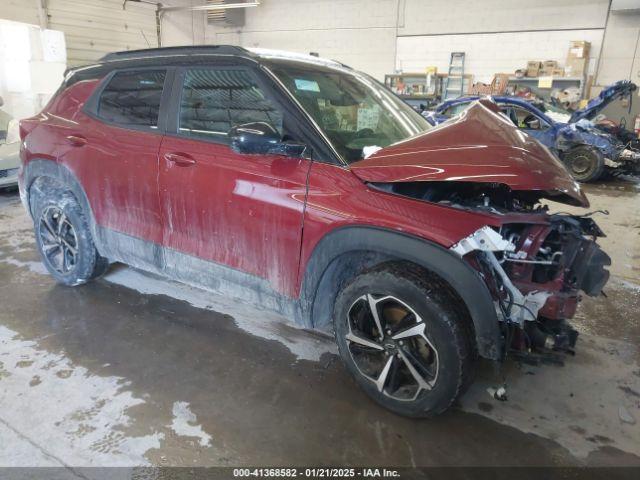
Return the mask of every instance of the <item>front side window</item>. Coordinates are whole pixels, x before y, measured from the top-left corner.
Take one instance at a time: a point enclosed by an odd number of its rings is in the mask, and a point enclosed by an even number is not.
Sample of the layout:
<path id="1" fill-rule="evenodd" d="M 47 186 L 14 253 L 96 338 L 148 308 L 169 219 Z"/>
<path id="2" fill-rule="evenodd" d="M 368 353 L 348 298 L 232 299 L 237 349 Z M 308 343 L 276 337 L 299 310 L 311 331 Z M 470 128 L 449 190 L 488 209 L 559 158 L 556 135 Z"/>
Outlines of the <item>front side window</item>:
<path id="1" fill-rule="evenodd" d="M 502 110 L 512 121 L 519 129 L 536 130 L 544 130 L 549 126 L 543 120 L 528 110 L 518 106 L 509 106 L 504 106 Z"/>
<path id="2" fill-rule="evenodd" d="M 160 106 L 166 71 L 162 70 L 150 70 L 134 72 L 118 72 L 111 79 L 101 94 L 98 104 L 97 115 L 107 121 L 125 126 L 157 128 Z"/>
<path id="3" fill-rule="evenodd" d="M 182 92 L 179 117 L 179 133 L 185 135 L 225 142 L 230 129 L 235 126 L 255 122 L 264 122 L 270 124 L 282 135 L 283 131 L 283 114 L 273 101 L 267 97 L 256 81 L 254 75 L 246 69 L 233 69 L 191 69 L 186 72 Z"/>
<path id="4" fill-rule="evenodd" d="M 364 158 L 366 147 L 384 147 L 432 128 L 427 120 L 377 82 L 364 74 L 337 69 L 290 66 L 279 66 L 273 69 L 275 74 L 318 125 L 345 160 L 350 163 Z"/>

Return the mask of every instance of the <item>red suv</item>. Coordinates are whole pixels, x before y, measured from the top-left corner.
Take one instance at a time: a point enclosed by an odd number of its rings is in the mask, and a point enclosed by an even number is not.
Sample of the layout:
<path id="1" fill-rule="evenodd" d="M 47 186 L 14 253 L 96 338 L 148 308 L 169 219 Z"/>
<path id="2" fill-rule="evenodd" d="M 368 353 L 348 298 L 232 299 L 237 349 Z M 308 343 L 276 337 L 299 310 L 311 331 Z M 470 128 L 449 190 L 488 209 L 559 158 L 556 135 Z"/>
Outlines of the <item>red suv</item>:
<path id="1" fill-rule="evenodd" d="M 280 312 L 305 327 L 334 333 L 342 359 L 359 385 L 377 402 L 402 415 L 425 416 L 444 412 L 469 383 L 477 355 L 500 362 L 509 352 L 532 359 L 574 347 L 577 334 L 564 320 L 574 315 L 580 291 L 597 296 L 608 279 L 609 258 L 593 241 L 603 234 L 591 218 L 551 213 L 540 203 L 546 199 L 588 207 L 587 199 L 561 163 L 548 150 L 501 115 L 493 102 L 481 100 L 458 117 L 435 128 L 373 78 L 339 63 L 307 56 L 220 46 L 151 49 L 108 54 L 98 64 L 70 70 L 57 94 L 39 115 L 21 122 L 21 196 L 34 221 L 36 241 L 46 267 L 59 283 L 77 286 L 103 274 L 111 262 L 120 262 L 206 288 Z"/>

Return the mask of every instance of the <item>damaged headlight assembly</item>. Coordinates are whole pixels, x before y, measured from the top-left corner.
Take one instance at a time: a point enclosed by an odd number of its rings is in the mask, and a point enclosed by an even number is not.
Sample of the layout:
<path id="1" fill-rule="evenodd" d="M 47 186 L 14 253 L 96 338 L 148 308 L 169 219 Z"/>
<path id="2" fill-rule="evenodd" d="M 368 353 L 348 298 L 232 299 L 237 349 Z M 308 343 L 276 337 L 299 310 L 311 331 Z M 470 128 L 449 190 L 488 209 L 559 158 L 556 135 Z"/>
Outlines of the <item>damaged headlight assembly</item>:
<path id="1" fill-rule="evenodd" d="M 486 225 L 451 247 L 452 251 L 462 257 L 471 252 L 477 251 L 491 267 L 493 271 L 498 277 L 507 294 L 509 301 L 505 307 L 499 300 L 499 318 L 503 321 L 518 324 L 522 329 L 525 321 L 535 321 L 538 315 L 538 311 L 542 308 L 547 300 L 552 294 L 546 291 L 534 291 L 524 294 L 515 286 L 503 268 L 495 253 L 502 253 L 503 261 L 507 260 L 508 256 L 515 257 L 516 246 L 510 241 L 505 239 L 498 233 Z"/>
<path id="2" fill-rule="evenodd" d="M 453 245 L 450 250 L 473 265 L 482 275 L 493 298 L 504 333 L 504 356 L 510 353 L 533 364 L 543 360 L 563 363 L 557 352 L 572 353 L 578 334 L 566 321 L 574 315 L 580 291 L 592 296 L 599 295 L 610 274 L 604 267 L 610 265 L 610 259 L 596 244 L 595 237 L 604 235 L 591 218 L 566 215 L 548 215 L 548 222 L 531 224 L 505 225 L 499 231 L 488 226 L 482 227 Z"/>

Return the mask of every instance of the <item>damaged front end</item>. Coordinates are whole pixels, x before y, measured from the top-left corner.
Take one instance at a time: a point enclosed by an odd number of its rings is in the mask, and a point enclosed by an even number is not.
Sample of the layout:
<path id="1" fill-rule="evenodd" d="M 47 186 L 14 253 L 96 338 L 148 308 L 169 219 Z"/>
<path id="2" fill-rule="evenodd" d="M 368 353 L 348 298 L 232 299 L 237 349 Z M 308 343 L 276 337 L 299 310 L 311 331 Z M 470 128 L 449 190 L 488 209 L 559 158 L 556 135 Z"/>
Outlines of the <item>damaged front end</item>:
<path id="1" fill-rule="evenodd" d="M 493 298 L 504 341 L 502 347 L 503 357 L 510 353 L 529 362 L 549 361 L 560 362 L 559 352 L 572 353 L 578 335 L 568 322 L 575 314 L 581 295 L 599 296 L 609 277 L 607 266 L 611 264 L 611 259 L 596 243 L 597 238 L 605 235 L 589 215 L 553 214 L 539 202 L 545 194 L 538 191 L 514 191 L 502 183 L 450 182 L 404 182 L 370 183 L 376 189 L 440 205 L 486 215 L 488 224 L 450 246 L 451 250 L 481 274 Z"/>
<path id="2" fill-rule="evenodd" d="M 531 223 L 520 220 L 515 223 L 505 223 L 499 228 L 483 227 L 451 247 L 452 251 L 474 266 L 481 274 L 493 296 L 498 316 L 502 323 L 505 342 L 505 354 L 510 350 L 518 356 L 531 361 L 557 359 L 552 352 L 573 352 L 578 334 L 566 321 L 574 316 L 582 292 L 593 297 L 600 294 L 609 277 L 609 272 L 604 268 L 611 264 L 610 257 L 596 244 L 596 238 L 604 235 L 591 218 L 562 214 L 544 214 Z"/>
<path id="3" fill-rule="evenodd" d="M 635 143 L 630 141 L 625 144 L 613 135 L 602 130 L 589 120 L 582 119 L 576 122 L 568 124 L 559 130 L 556 149 L 561 152 L 567 152 L 577 146 L 585 145 L 590 146 L 600 151 L 604 159 L 605 166 L 614 174 L 623 174 L 636 175 L 640 174 L 640 153 Z"/>
<path id="4" fill-rule="evenodd" d="M 453 120 L 437 127 L 424 134 L 390 146 L 351 166 L 353 173 L 375 189 L 425 202 L 472 213 L 475 219 L 479 214 L 486 220 L 483 227 L 447 246 L 480 274 L 492 296 L 502 332 L 502 355 L 512 352 L 528 360 L 558 359 L 556 352 L 573 352 L 578 334 L 566 321 L 574 316 L 582 292 L 593 297 L 600 294 L 609 277 L 606 267 L 612 263 L 595 241 L 604 234 L 589 215 L 553 214 L 543 202 L 547 200 L 588 208 L 589 203 L 579 186 L 552 153 L 501 116 L 493 105 L 479 101 Z"/>

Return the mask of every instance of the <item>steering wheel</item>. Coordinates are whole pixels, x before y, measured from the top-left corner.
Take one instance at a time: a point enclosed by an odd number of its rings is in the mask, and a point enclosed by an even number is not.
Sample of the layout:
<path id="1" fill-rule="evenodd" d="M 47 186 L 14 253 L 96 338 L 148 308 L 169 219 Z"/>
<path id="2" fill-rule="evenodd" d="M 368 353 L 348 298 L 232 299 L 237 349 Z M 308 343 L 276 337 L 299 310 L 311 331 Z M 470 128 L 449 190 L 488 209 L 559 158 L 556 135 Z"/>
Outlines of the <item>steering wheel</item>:
<path id="1" fill-rule="evenodd" d="M 366 138 L 371 138 L 376 136 L 376 134 L 374 130 L 370 128 L 365 128 L 358 130 L 353 137 L 353 139 Z"/>
<path id="2" fill-rule="evenodd" d="M 523 121 L 523 123 L 527 128 L 532 129 L 540 129 L 541 127 L 541 123 L 539 119 L 535 116 L 531 114 L 531 115 L 526 116 Z"/>
<path id="3" fill-rule="evenodd" d="M 366 146 L 377 145 L 381 141 L 380 136 L 376 134 L 374 130 L 370 128 L 364 128 L 357 131 L 350 140 L 345 146 L 350 149 L 360 150 Z"/>

